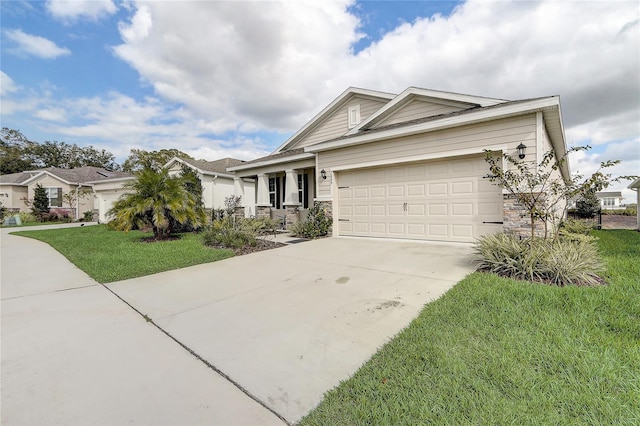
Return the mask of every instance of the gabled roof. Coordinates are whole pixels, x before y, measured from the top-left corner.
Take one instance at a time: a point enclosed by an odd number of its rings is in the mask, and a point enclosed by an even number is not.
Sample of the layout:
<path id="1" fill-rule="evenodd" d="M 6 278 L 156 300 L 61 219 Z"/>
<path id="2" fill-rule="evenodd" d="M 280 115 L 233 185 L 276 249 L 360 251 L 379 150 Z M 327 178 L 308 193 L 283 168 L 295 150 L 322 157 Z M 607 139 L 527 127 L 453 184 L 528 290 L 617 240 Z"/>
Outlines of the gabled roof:
<path id="1" fill-rule="evenodd" d="M 275 150 L 273 154 L 281 152 L 295 145 L 297 141 L 305 136 L 313 130 L 325 120 L 331 116 L 334 112 L 340 108 L 354 96 L 359 96 L 373 98 L 388 101 L 396 97 L 396 95 L 390 93 L 371 90 L 352 87 L 349 87 L 340 95 L 326 107 L 310 120 L 299 130 Z"/>
<path id="2" fill-rule="evenodd" d="M 15 185 L 23 185 L 24 182 L 35 175 L 25 172 L 16 173 L 0 175 L 0 184 Z"/>
<path id="3" fill-rule="evenodd" d="M 640 188 L 640 178 L 636 179 L 636 180 L 629 184 L 627 188 L 632 189 L 639 190 Z"/>
<path id="4" fill-rule="evenodd" d="M 238 170 L 242 170 L 272 164 L 281 163 L 303 159 L 313 158 L 315 154 L 306 153 L 303 147 L 280 152 L 279 152 L 250 161 L 244 163 L 240 165 L 234 166 L 227 169 L 231 172 Z"/>
<path id="5" fill-rule="evenodd" d="M 164 167 L 169 167 L 176 162 L 183 164 L 194 169 L 202 174 L 213 175 L 221 175 L 227 177 L 233 177 L 233 174 L 227 172 L 227 168 L 244 164 L 244 161 L 228 157 L 218 160 L 213 161 L 197 160 L 174 157 Z"/>
<path id="6" fill-rule="evenodd" d="M 388 139 L 444 129 L 536 112 L 542 112 L 543 117 L 557 158 L 561 158 L 566 151 L 566 144 L 560 109 L 560 102 L 557 96 L 512 101 L 504 101 L 492 105 L 475 107 L 460 111 L 428 117 L 371 129 L 362 129 L 357 133 L 305 147 L 305 152 L 318 152 L 343 147 L 356 145 Z M 564 177 L 568 179 L 570 175 L 566 161 L 562 169 Z"/>
<path id="7" fill-rule="evenodd" d="M 117 171 L 110 171 L 102 168 L 91 166 L 69 169 L 65 169 L 54 167 L 50 167 L 42 169 L 26 171 L 21 174 L 27 177 L 20 184 L 28 185 L 46 175 L 51 176 L 67 184 L 76 184 L 115 178 L 130 177 L 129 173 Z"/>
<path id="8" fill-rule="evenodd" d="M 383 107 L 357 126 L 350 130 L 347 135 L 355 134 L 362 130 L 371 128 L 402 108 L 410 102 L 416 99 L 420 99 L 444 105 L 453 106 L 465 109 L 490 106 L 508 102 L 507 100 L 483 97 L 478 96 L 413 87 L 409 87 L 404 91 Z"/>
<path id="9" fill-rule="evenodd" d="M 609 192 L 604 191 L 602 192 L 596 192 L 595 196 L 601 198 L 608 197 L 622 197 L 622 193 L 621 191 L 617 191 Z"/>

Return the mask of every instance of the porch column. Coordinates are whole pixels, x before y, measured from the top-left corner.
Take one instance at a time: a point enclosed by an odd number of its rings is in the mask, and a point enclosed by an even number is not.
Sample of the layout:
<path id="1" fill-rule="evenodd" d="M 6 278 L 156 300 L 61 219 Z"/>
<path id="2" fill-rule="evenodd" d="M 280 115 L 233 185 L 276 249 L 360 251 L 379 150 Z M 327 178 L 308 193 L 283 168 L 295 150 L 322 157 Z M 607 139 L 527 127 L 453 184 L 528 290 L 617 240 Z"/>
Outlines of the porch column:
<path id="1" fill-rule="evenodd" d="M 285 171 L 286 175 L 286 191 L 284 204 L 285 210 L 285 227 L 288 228 L 299 220 L 299 209 L 300 207 L 298 187 L 298 173 L 294 170 L 290 169 Z"/>
<path id="2" fill-rule="evenodd" d="M 270 206 L 269 191 L 269 178 L 267 174 L 258 174 L 257 197 L 257 206 Z"/>
<path id="3" fill-rule="evenodd" d="M 237 196 L 241 196 L 242 198 L 240 206 L 241 205 L 245 205 L 244 194 L 244 183 L 242 178 L 238 177 L 234 177 L 234 195 Z"/>
<path id="4" fill-rule="evenodd" d="M 294 170 L 290 169 L 285 171 L 286 175 L 286 191 L 284 203 L 285 206 L 300 206 L 299 198 L 298 193 L 298 173 Z"/>

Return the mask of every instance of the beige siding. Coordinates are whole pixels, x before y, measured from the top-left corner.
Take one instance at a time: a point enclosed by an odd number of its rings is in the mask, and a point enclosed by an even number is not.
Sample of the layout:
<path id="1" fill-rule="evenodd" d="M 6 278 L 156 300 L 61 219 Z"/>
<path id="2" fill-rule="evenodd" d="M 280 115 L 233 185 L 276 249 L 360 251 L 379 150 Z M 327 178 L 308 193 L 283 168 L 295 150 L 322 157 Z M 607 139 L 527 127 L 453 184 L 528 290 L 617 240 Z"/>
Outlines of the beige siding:
<path id="1" fill-rule="evenodd" d="M 318 170 L 325 169 L 328 173 L 334 168 L 345 168 L 370 163 L 386 164 L 415 161 L 421 157 L 443 158 L 451 155 L 451 151 L 462 150 L 475 150 L 480 153 L 486 146 L 506 146 L 509 154 L 516 155 L 515 148 L 521 142 L 528 146 L 526 160 L 535 162 L 536 154 L 536 121 L 535 114 L 499 120 L 417 135 L 370 143 L 318 153 Z M 331 197 L 331 179 L 318 181 L 318 197 Z"/>
<path id="2" fill-rule="evenodd" d="M 332 115 L 322 122 L 305 137 L 299 141 L 292 148 L 298 148 L 337 138 L 342 136 L 350 130 L 348 126 L 348 108 L 358 104 L 360 105 L 360 115 L 361 121 L 366 120 L 372 114 L 377 111 L 387 103 L 358 96 L 354 96 L 344 105 Z"/>
<path id="3" fill-rule="evenodd" d="M 46 175 L 29 185 L 28 196 L 31 201 L 34 196 L 34 191 L 37 184 L 39 184 L 45 188 L 62 188 L 63 195 L 77 188 L 76 185 L 70 185 L 59 180 L 49 175 Z M 92 211 L 94 208 L 94 198 L 91 192 L 80 199 L 78 211 L 80 218 L 85 211 Z M 75 214 L 76 206 L 72 206 L 67 203 L 63 200 L 61 209 L 72 209 Z"/>
<path id="4" fill-rule="evenodd" d="M 25 186 L 3 185 L 0 189 L 0 201 L 4 207 L 13 209 L 17 209 L 26 212 L 31 210 L 26 202 L 28 195 L 28 188 Z"/>
<path id="5" fill-rule="evenodd" d="M 394 124 L 422 118 L 445 114 L 462 110 L 464 108 L 450 106 L 426 101 L 416 100 L 415 99 L 373 127 L 377 127 Z"/>

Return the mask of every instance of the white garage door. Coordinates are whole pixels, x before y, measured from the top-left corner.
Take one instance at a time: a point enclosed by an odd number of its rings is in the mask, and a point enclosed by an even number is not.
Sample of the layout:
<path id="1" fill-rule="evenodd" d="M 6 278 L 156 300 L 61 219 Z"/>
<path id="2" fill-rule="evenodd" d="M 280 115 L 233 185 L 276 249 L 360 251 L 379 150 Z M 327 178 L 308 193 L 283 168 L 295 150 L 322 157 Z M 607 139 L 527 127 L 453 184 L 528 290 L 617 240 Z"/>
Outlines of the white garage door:
<path id="1" fill-rule="evenodd" d="M 484 178 L 489 168 L 481 155 L 441 161 L 425 162 L 407 165 L 345 171 L 338 173 L 338 222 L 333 226 L 338 226 L 340 235 L 363 236 L 469 242 L 483 234 L 502 230 L 503 211 L 501 189 Z"/>

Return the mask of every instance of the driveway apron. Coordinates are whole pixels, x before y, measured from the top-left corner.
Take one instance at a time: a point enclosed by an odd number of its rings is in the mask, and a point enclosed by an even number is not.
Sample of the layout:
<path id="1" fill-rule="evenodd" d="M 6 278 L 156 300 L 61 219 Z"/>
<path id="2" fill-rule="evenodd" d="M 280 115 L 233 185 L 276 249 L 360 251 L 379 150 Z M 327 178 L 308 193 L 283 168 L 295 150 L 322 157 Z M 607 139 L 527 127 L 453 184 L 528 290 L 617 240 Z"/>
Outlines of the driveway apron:
<path id="1" fill-rule="evenodd" d="M 20 424 L 110 425 L 123 424 L 185 425 L 192 424 L 283 424 L 282 420 L 226 380 L 121 301 L 106 288 L 94 281 L 46 244 L 26 238 L 9 235 L 7 229 L 2 229 L 0 239 L 1 261 L 1 420 L 3 425 Z"/>
<path id="2" fill-rule="evenodd" d="M 324 393 L 348 378 L 384 344 L 411 322 L 426 303 L 439 297 L 472 270 L 469 260 L 470 245 L 380 240 L 336 237 L 307 242 L 145 277 L 108 284 L 112 290 L 173 337 L 237 383 L 247 392 L 292 423 L 300 419 L 321 401 Z"/>

